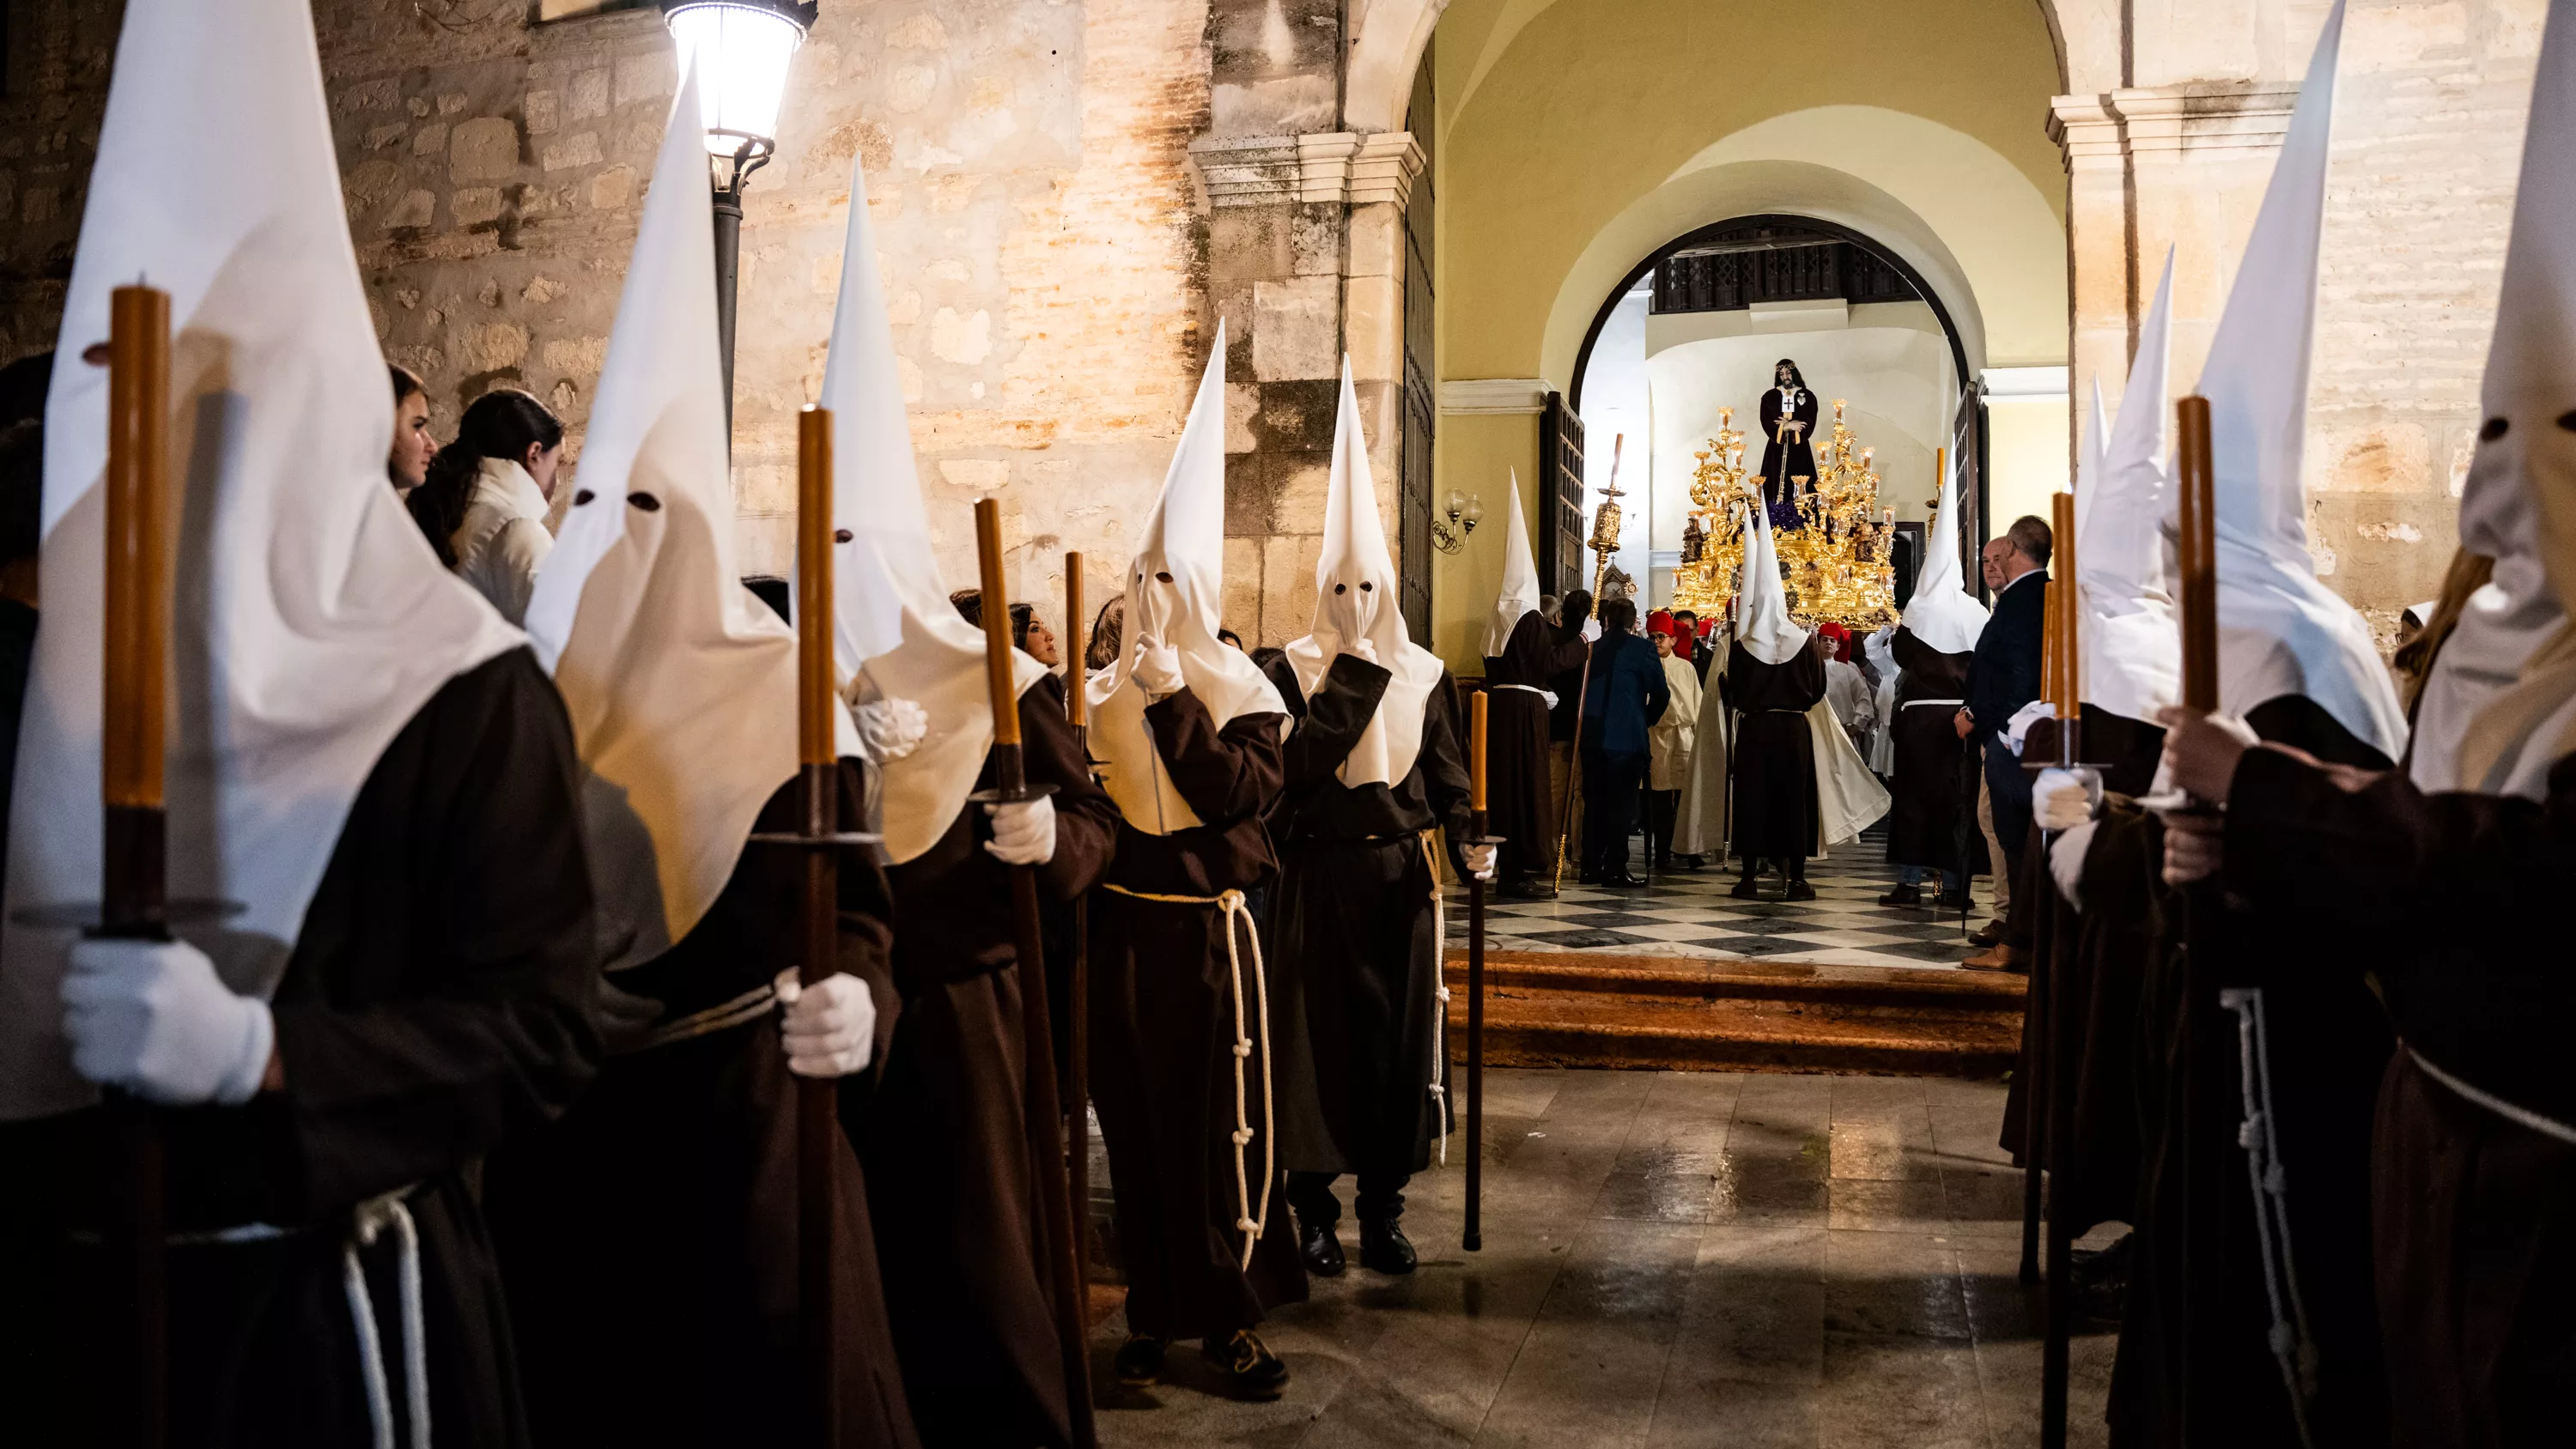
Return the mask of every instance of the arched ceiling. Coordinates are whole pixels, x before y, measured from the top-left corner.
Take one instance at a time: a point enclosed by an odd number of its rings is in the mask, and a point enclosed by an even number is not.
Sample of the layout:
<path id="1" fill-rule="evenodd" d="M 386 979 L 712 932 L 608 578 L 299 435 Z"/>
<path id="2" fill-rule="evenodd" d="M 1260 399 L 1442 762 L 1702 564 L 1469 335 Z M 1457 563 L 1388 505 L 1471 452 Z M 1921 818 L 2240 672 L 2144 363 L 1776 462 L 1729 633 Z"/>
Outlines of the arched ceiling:
<path id="1" fill-rule="evenodd" d="M 2056 44 L 2034 0 L 1810 0 L 1801 6 L 1712 9 L 1701 0 L 1455 0 L 1441 21 L 1433 49 L 1443 126 L 1439 147 L 1441 375 L 1453 378 L 1542 376 L 1563 387 L 1593 313 L 1622 275 L 1663 243 L 1700 225 L 1754 212 L 1814 215 L 1879 237 L 1931 280 L 1960 326 L 1974 365 L 2062 362 L 2066 355 L 2062 163 L 2044 128 L 2058 80 Z"/>

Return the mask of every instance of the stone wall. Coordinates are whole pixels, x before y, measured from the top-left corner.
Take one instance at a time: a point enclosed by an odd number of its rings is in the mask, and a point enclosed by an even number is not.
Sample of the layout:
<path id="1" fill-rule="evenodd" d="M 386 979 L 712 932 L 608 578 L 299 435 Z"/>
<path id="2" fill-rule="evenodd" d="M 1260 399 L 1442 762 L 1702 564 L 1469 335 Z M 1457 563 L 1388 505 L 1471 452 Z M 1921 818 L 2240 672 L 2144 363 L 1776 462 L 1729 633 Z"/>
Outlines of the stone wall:
<path id="1" fill-rule="evenodd" d="M 840 265 L 853 154 L 866 164 L 907 400 L 947 577 L 972 582 L 971 501 L 998 492 L 1020 595 L 1061 598 L 1061 551 L 1085 550 L 1095 599 L 1124 566 L 1130 527 L 1158 489 L 1208 343 L 1203 247 L 1186 148 L 1208 118 L 1207 10 L 1201 0 L 944 0 L 934 3 L 829 3 L 794 67 L 777 160 L 752 179 L 743 228 L 734 480 L 747 570 L 783 571 L 792 553 L 793 410 L 817 396 Z M 463 404 L 495 384 L 526 387 L 566 416 L 577 450 L 675 81 L 671 43 L 651 10 L 539 24 L 514 0 L 324 0 L 316 19 L 353 234 L 386 352 L 430 381 L 435 431 L 449 433 Z M 51 344 L 120 6 L 101 0 L 36 0 L 27 68 L 40 82 L 0 102 L 0 190 L 16 205 L 0 260 L 0 338 L 13 354 Z"/>

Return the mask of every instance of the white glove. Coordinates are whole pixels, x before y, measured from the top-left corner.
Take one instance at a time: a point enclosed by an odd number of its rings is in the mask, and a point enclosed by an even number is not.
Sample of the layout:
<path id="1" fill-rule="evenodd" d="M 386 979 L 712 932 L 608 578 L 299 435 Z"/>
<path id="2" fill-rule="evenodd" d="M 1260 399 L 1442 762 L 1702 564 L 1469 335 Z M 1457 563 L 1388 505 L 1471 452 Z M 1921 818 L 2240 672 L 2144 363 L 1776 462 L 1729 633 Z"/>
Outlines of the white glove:
<path id="1" fill-rule="evenodd" d="M 773 990 L 782 1007 L 780 1025 L 791 1073 L 810 1078 L 835 1078 L 862 1071 L 870 1064 L 877 1013 L 866 980 L 847 973 L 837 973 L 810 987 L 801 984 L 797 968 L 789 968 L 774 978 Z"/>
<path id="2" fill-rule="evenodd" d="M 2097 828 L 2097 823 L 2089 819 L 2064 830 L 2049 847 L 2048 863 L 2051 875 L 2059 892 L 2068 905 L 2081 912 L 2080 887 L 2086 856 Z"/>
<path id="3" fill-rule="evenodd" d="M 209 957 L 189 943 L 127 940 L 83 940 L 73 943 L 60 989 L 76 1071 L 95 1084 L 120 1088 L 162 1105 L 242 1104 L 257 1094 L 274 1047 L 274 1023 L 266 1002 L 236 994 L 220 980 Z"/>
<path id="4" fill-rule="evenodd" d="M 1497 851 L 1495 846 L 1488 844 L 1476 844 L 1463 847 L 1462 853 L 1469 872 L 1479 881 L 1491 882 L 1495 877 Z"/>
<path id="5" fill-rule="evenodd" d="M 994 819 L 994 838 L 983 847 L 997 858 L 1011 865 L 1042 865 L 1051 859 L 1055 847 L 1056 815 L 1050 796 L 1039 796 L 1026 801 L 986 804 L 986 813 Z"/>
<path id="6" fill-rule="evenodd" d="M 928 717 L 924 708 L 915 701 L 899 698 L 881 698 L 852 706 L 852 713 L 855 726 L 870 759 L 881 764 L 905 758 L 915 750 L 926 734 Z"/>
<path id="7" fill-rule="evenodd" d="M 1168 695 L 1179 691 L 1184 685 L 1179 651 L 1176 646 L 1166 643 L 1147 646 L 1142 650 L 1133 670 L 1133 676 L 1145 691 L 1156 696 Z"/>
<path id="8" fill-rule="evenodd" d="M 2051 768 L 2042 771 L 2034 781 L 2033 800 L 2038 823 L 2043 830 L 2056 831 L 2068 830 L 2092 819 L 2098 799 L 2099 779 L 2096 773 L 2087 769 L 2072 770 Z"/>

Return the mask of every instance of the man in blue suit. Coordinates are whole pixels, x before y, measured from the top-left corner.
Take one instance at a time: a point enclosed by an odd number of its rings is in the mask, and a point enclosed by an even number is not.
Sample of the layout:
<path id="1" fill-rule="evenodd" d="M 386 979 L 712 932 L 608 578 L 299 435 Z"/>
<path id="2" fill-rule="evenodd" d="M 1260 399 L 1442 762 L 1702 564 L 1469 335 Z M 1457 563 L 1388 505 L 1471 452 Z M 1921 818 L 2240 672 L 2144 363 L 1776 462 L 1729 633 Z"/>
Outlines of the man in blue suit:
<path id="1" fill-rule="evenodd" d="M 2048 522 L 2025 514 L 1988 548 L 1995 549 L 2003 586 L 1975 648 L 1966 683 L 1966 702 L 1958 714 L 1958 730 L 1982 752 L 1996 838 L 2003 850 L 2012 891 L 2024 889 L 2023 858 L 2033 818 L 2031 782 L 2002 733 L 2013 716 L 2041 693 L 2046 571 L 2054 542 Z M 1963 964 L 1998 970 L 2016 964 L 2017 951 L 1999 944 L 1990 952 Z"/>
<path id="2" fill-rule="evenodd" d="M 1668 707 L 1669 694 L 1660 659 L 1649 642 L 1636 632 L 1637 612 L 1633 599 L 1615 598 L 1600 605 L 1601 638 L 1594 644 L 1581 721 L 1584 822 L 1579 881 L 1621 888 L 1643 887 L 1646 882 L 1628 872 L 1628 850 L 1650 757 L 1648 731 Z"/>

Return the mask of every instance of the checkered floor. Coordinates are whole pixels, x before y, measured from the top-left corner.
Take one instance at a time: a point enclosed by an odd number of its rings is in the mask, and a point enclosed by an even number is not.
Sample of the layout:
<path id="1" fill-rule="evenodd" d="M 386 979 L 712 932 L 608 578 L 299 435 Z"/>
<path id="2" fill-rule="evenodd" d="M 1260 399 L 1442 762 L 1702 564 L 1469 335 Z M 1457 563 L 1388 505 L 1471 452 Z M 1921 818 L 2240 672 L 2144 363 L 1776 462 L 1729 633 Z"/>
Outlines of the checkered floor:
<path id="1" fill-rule="evenodd" d="M 1978 949 L 1968 942 L 1955 912 L 1937 917 L 1931 910 L 1882 907 L 1876 901 L 1894 885 L 1896 867 L 1885 863 L 1884 835 L 1875 830 L 1808 863 L 1808 878 L 1818 897 L 1814 902 L 1784 903 L 1777 875 L 1764 876 L 1762 900 L 1733 900 L 1736 873 L 1713 862 L 1699 872 L 1656 873 L 1647 889 L 1609 890 L 1574 884 L 1570 875 L 1558 900 L 1524 901 L 1495 895 L 1488 903 L 1488 949 L 1686 956 L 1707 959 L 1758 959 L 1791 963 L 1949 968 Z M 1463 949 L 1467 927 L 1463 889 L 1454 887 L 1447 925 L 1453 949 Z M 1990 882 L 1981 878 L 1972 885 L 1977 907 L 1968 914 L 1969 929 L 1983 923 L 1991 906 Z M 1631 841 L 1632 870 L 1643 859 L 1642 842 Z"/>

